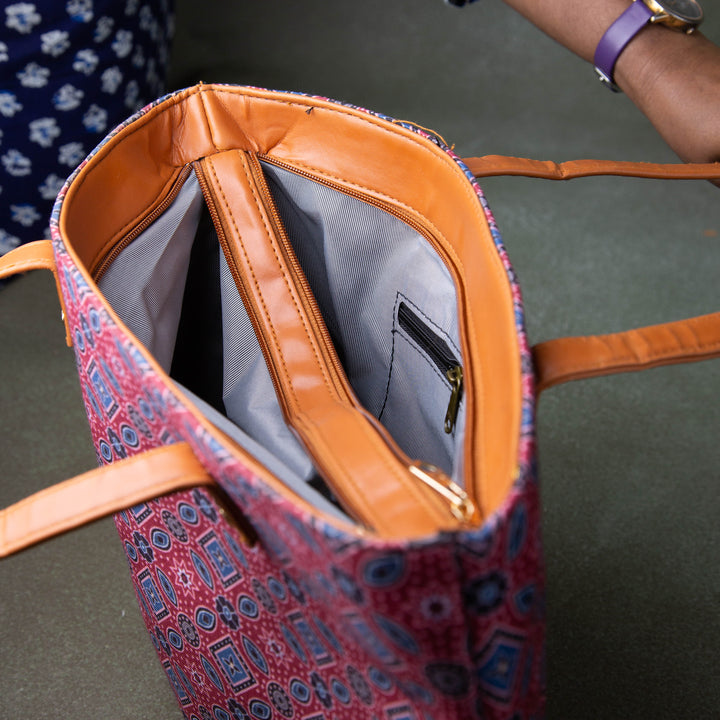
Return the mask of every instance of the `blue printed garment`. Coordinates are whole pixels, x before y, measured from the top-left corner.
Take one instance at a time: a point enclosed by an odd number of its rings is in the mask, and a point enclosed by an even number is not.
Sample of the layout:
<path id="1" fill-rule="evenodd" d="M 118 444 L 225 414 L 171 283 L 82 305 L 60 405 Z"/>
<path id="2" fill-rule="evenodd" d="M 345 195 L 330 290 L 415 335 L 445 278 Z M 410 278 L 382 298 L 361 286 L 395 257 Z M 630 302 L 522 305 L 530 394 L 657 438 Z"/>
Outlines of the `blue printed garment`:
<path id="1" fill-rule="evenodd" d="M 53 202 L 68 175 L 115 125 L 165 91 L 166 71 L 173 25 L 173 0 L 37 0 L 33 2 L 0 2 L 0 255 L 25 242 L 49 237 L 48 222 Z"/>

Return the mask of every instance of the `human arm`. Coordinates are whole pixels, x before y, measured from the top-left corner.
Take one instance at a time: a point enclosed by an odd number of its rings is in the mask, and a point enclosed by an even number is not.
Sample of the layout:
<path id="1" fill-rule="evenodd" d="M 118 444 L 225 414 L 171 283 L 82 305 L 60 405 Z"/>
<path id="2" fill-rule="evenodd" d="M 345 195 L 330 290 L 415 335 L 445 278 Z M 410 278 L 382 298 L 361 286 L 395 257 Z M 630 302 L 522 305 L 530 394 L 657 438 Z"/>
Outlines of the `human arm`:
<path id="1" fill-rule="evenodd" d="M 668 144 L 683 160 L 691 162 L 708 162 L 720 160 L 720 49 L 699 32 L 688 35 L 657 25 L 648 25 L 635 36 L 618 58 L 615 68 L 615 81 L 641 111 L 645 114 Z M 592 62 L 596 47 L 606 30 L 629 5 L 628 0 L 604 0 L 589 7 L 587 0 L 503 0 L 509 5 L 554 39 L 588 62 Z"/>

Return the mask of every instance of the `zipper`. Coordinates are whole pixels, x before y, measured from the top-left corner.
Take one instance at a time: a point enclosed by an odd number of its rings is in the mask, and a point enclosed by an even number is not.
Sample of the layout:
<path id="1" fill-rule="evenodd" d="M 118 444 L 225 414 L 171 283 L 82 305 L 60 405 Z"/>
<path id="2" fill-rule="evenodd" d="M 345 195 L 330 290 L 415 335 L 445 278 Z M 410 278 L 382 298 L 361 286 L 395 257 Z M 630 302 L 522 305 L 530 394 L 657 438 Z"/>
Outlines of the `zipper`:
<path id="1" fill-rule="evenodd" d="M 443 246 L 435 237 L 431 231 L 411 214 L 392 204 L 338 183 L 285 162 L 263 154 L 258 154 L 257 159 L 324 186 L 377 208 L 399 219 L 426 239 L 443 260 L 447 267 L 457 276 L 457 272 L 454 263 Z M 444 422 L 445 432 L 449 434 L 454 430 L 463 390 L 464 382 L 463 368 L 456 359 L 454 365 L 441 369 L 451 384 L 451 394 Z M 465 462 L 469 472 L 471 472 L 472 453 L 466 453 Z"/>
<path id="2" fill-rule="evenodd" d="M 379 209 L 399 219 L 427 240 L 452 272 L 457 275 L 454 263 L 432 232 L 413 215 L 394 205 L 374 197 L 264 154 L 252 156 L 267 190 L 267 183 L 260 161 L 287 171 Z M 401 461 L 413 476 L 442 497 L 448 504 L 454 518 L 464 524 L 469 523 L 476 515 L 477 509 L 468 492 L 450 479 L 443 471 L 426 463 L 412 462 L 402 452 L 384 427 L 361 406 L 360 410 L 383 437 Z M 451 394 L 444 422 L 445 432 L 451 433 L 455 426 L 463 388 L 463 368 L 442 339 L 438 338 L 447 350 L 443 371 L 451 385 Z M 331 349 L 328 359 L 338 374 L 347 382 L 344 369 L 340 363 L 323 320 L 320 324 L 325 344 Z M 289 253 L 298 277 L 302 279 L 303 290 L 311 301 L 315 313 L 321 317 L 316 301 L 291 247 Z"/>
<path id="3" fill-rule="evenodd" d="M 308 280 L 298 260 L 274 201 L 260 159 L 269 160 L 265 157 L 250 153 L 249 162 L 253 178 L 259 190 L 273 230 L 281 245 L 284 257 L 290 268 L 297 288 L 312 319 L 315 335 L 323 349 L 323 357 L 328 367 L 334 385 L 339 392 L 342 401 L 352 403 L 383 439 L 407 471 L 435 493 L 443 498 L 448 505 L 453 518 L 464 524 L 469 522 L 475 513 L 475 507 L 466 492 L 437 467 L 424 463 L 410 461 L 400 449 L 384 426 L 373 416 L 357 403 L 354 392 L 350 385 Z M 290 170 L 296 172 L 290 165 L 285 167 Z M 456 361 L 453 369 L 459 369 Z M 457 416 L 457 405 L 453 417 Z M 337 496 L 342 497 L 340 490 Z M 313 176 L 307 176 L 316 181 Z M 276 165 L 281 164 L 269 161 Z"/>
<path id="4" fill-rule="evenodd" d="M 174 181 L 168 192 L 158 205 L 129 232 L 118 241 L 112 247 L 102 258 L 93 272 L 94 279 L 97 283 L 114 261 L 125 248 L 160 217 L 167 210 L 177 197 L 185 182 L 193 170 L 191 165 L 185 165 Z"/>
<path id="5" fill-rule="evenodd" d="M 461 365 L 444 339 L 436 333 L 404 302 L 399 303 L 397 315 L 399 325 L 433 362 L 450 384 L 451 391 L 443 426 L 446 434 L 452 433 L 456 425 L 463 388 L 463 373 Z"/>
<path id="6" fill-rule="evenodd" d="M 284 258 L 290 268 L 292 276 L 300 295 L 304 301 L 304 307 L 311 317 L 316 337 L 321 344 L 324 350 L 323 356 L 330 366 L 330 375 L 336 389 L 345 401 L 352 402 L 353 394 L 348 392 L 348 383 L 344 381 L 345 371 L 338 357 L 332 340 L 309 283 L 304 272 L 301 267 L 281 219 L 268 185 L 266 177 L 259 160 L 257 154 L 249 154 L 249 163 L 253 178 L 259 189 L 275 235 L 281 246 Z"/>

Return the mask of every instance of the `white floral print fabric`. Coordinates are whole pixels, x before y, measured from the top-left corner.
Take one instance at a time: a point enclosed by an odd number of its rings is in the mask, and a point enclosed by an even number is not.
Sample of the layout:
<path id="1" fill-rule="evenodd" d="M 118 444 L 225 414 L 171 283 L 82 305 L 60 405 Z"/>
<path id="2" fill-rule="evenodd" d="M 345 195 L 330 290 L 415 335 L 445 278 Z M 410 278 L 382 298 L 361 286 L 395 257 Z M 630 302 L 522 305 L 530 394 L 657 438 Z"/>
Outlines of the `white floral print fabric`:
<path id="1" fill-rule="evenodd" d="M 165 91 L 165 78 L 173 26 L 173 0 L 35 0 L 27 2 L 0 0 L 0 255 L 25 242 L 48 236 L 48 220 L 54 199 L 69 174 L 114 126 Z"/>

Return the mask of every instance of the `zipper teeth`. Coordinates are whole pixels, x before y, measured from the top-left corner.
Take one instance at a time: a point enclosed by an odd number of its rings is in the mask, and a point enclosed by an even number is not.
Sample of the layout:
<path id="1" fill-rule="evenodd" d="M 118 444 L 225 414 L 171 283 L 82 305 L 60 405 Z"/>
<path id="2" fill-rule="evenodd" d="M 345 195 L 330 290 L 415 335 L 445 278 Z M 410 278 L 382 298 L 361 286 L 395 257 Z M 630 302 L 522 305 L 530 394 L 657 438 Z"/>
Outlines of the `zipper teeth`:
<path id="1" fill-rule="evenodd" d="M 441 256 L 446 264 L 452 266 L 455 271 L 455 265 L 429 229 L 411 214 L 387 202 L 335 182 L 320 175 L 317 175 L 270 156 L 259 154 L 258 157 L 269 164 L 288 171 L 348 196 L 375 207 L 399 219 L 424 237 Z"/>
<path id="2" fill-rule="evenodd" d="M 192 171 L 192 165 L 185 165 L 174 182 L 168 193 L 158 205 L 136 226 L 119 240 L 102 259 L 93 273 L 95 282 L 98 282 L 117 257 L 125 248 L 160 217 L 168 208 L 176 198 Z"/>
<path id="3" fill-rule="evenodd" d="M 461 365 L 457 359 L 452 353 L 446 342 L 429 328 L 406 304 L 401 302 L 398 308 L 398 320 L 401 328 L 405 329 L 408 333 L 435 363 L 444 374 Z"/>
<path id="4" fill-rule="evenodd" d="M 399 219 L 418 233 L 427 241 L 450 267 L 457 273 L 455 266 L 442 246 L 436 239 L 431 231 L 409 213 L 404 212 L 395 206 L 368 195 L 282 161 L 264 154 L 257 154 L 253 159 L 258 165 L 264 182 L 265 175 L 260 164 L 260 159 L 275 167 L 286 170 L 306 179 L 317 183 L 379 209 Z M 400 449 L 383 426 L 361 406 L 359 408 L 370 422 L 388 442 L 388 445 L 398 458 L 409 470 L 412 474 L 417 476 L 413 469 L 415 465 Z M 458 504 L 467 508 L 468 513 L 464 521 L 468 521 L 475 512 L 474 502 L 467 490 L 460 488 L 453 483 L 453 493 L 457 490 Z M 305 277 L 304 272 L 300 271 L 298 277 L 302 279 L 303 289 L 310 293 L 309 297 L 314 297 Z M 323 320 L 320 325 L 325 341 L 334 348 Z M 329 354 L 333 358 L 333 362 L 345 378 L 344 369 L 340 364 L 334 351 Z M 452 366 L 442 371 L 445 372 L 460 367 L 460 363 L 456 361 Z M 294 261 L 294 267 L 299 267 L 294 251 L 289 254 Z M 449 509 L 455 518 L 459 519 L 455 506 Z M 314 311 L 320 313 L 316 303 L 312 302 Z"/>
<path id="5" fill-rule="evenodd" d="M 314 294 L 305 274 L 298 260 L 272 197 L 265 174 L 259 161 L 258 156 L 253 154 L 250 158 L 250 163 L 253 170 L 254 178 L 263 195 L 265 208 L 271 220 L 275 234 L 283 249 L 285 258 L 290 266 L 294 279 L 302 296 L 310 301 L 305 304 L 313 318 L 315 331 L 320 335 L 320 339 L 325 351 L 325 359 L 330 362 L 333 385 L 343 400 L 355 403 L 353 394 L 348 392 L 347 384 L 344 380 L 345 376 L 345 371 L 339 359 L 333 342 L 317 303 L 314 299 Z"/>

